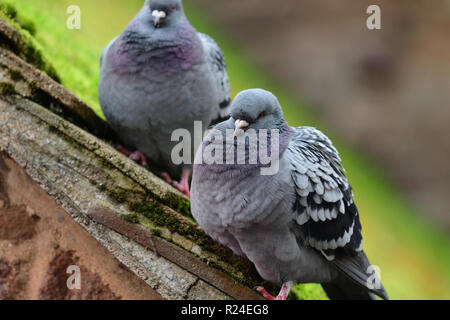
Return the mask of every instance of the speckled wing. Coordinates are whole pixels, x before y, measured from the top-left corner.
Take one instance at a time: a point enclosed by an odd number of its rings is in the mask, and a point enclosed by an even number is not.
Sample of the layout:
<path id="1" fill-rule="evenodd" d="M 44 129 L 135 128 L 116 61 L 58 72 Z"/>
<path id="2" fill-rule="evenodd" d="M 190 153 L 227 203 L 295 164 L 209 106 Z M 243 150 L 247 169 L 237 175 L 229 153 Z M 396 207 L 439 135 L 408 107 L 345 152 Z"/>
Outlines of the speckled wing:
<path id="1" fill-rule="evenodd" d="M 292 177 L 296 192 L 296 202 L 294 206 L 297 216 L 296 221 L 304 236 L 306 244 L 322 252 L 329 260 L 334 258 L 334 251 L 340 248 L 350 249 L 352 251 L 362 251 L 362 243 L 361 228 L 358 211 L 353 201 L 352 190 L 344 174 L 344 169 L 340 163 L 341 159 L 331 142 L 324 134 L 314 128 L 308 127 L 300 127 L 295 129 L 296 133 L 288 147 L 294 156 L 292 160 Z"/>
<path id="2" fill-rule="evenodd" d="M 218 101 L 215 107 L 217 108 L 217 117 L 213 119 L 212 123 L 209 125 L 213 125 L 228 119 L 230 115 L 230 106 L 231 102 L 230 93 L 230 87 L 226 64 L 223 54 L 220 48 L 213 38 L 205 34 L 199 33 L 198 34 L 203 44 L 207 56 L 207 60 L 210 70 L 214 77 Z"/>
<path id="3" fill-rule="evenodd" d="M 296 192 L 296 200 L 294 206 L 296 217 L 297 234 L 301 237 L 305 244 L 321 252 L 325 258 L 335 265 L 342 273 L 346 277 L 359 286 L 363 287 L 385 299 L 389 297 L 376 275 L 371 277 L 370 264 L 362 248 L 362 236 L 358 210 L 354 203 L 352 190 L 345 176 L 341 161 L 337 151 L 330 141 L 323 133 L 312 127 L 300 127 L 294 129 L 296 133 L 288 146 L 291 155 L 292 177 Z M 324 284 L 328 294 L 332 293 L 334 289 L 333 284 Z M 369 286 L 372 277 L 378 286 Z M 344 282 L 346 288 L 351 285 Z"/>

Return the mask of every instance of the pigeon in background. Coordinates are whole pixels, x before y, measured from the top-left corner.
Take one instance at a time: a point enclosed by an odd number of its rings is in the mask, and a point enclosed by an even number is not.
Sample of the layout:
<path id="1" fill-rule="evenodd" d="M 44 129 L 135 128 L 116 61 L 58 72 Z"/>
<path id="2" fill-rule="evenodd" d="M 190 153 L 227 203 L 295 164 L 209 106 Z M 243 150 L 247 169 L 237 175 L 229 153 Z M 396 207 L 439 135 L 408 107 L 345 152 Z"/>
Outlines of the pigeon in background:
<path id="1" fill-rule="evenodd" d="M 108 44 L 102 53 L 100 63 L 99 102 L 108 123 L 118 134 L 125 147 L 117 148 L 144 166 L 148 161 L 165 171 L 162 176 L 182 192 L 189 196 L 188 180 L 192 165 L 188 164 L 178 165 L 173 163 L 171 157 L 172 148 L 180 141 L 171 141 L 171 136 L 175 129 L 188 129 L 194 141 L 194 121 L 202 121 L 204 130 L 210 125 L 229 118 L 230 88 L 224 58 L 221 50 L 213 39 L 204 34 L 198 33 L 186 18 L 181 0 L 147 0 L 143 7 L 122 33 Z M 181 183 L 173 183 L 171 176 L 181 175 Z M 128 153 L 129 148 L 138 151 Z"/>
<path id="2" fill-rule="evenodd" d="M 260 89 L 242 91 L 231 104 L 231 118 L 215 126 L 197 152 L 191 187 L 191 211 L 199 226 L 214 239 L 253 262 L 262 278 L 283 287 L 278 296 L 274 298 L 262 287 L 255 288 L 267 298 L 271 299 L 286 299 L 291 287 L 298 283 L 321 283 L 330 299 L 376 299 L 375 294 L 387 300 L 387 294 L 362 249 L 361 225 L 357 208 L 354 204 L 352 190 L 345 176 L 337 150 L 323 133 L 311 127 L 291 127 L 285 122 L 280 104 L 274 94 Z M 225 140 L 228 130 L 238 136 L 248 133 L 251 128 L 258 132 L 262 129 L 279 131 L 278 170 L 274 175 L 262 175 L 260 169 L 264 166 L 260 160 L 250 164 L 248 154 L 250 148 L 248 140 L 245 145 L 247 164 L 237 164 L 237 139 Z M 224 159 L 211 164 L 201 163 L 206 150 L 223 150 Z M 271 148 L 272 135 L 268 135 L 266 147 L 260 141 L 267 138 L 258 136 L 258 147 Z M 220 134 L 224 139 L 212 138 L 212 131 Z M 234 161 L 226 163 L 229 154 L 234 154 Z"/>

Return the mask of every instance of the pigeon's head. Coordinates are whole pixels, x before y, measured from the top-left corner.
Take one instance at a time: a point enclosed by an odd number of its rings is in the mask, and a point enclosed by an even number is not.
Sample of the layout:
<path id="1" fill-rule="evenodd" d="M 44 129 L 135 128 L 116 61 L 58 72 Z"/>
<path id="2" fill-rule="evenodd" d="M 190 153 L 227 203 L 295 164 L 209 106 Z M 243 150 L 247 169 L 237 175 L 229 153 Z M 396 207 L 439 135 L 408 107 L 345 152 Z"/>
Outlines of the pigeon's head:
<path id="1" fill-rule="evenodd" d="M 262 129 L 272 130 L 273 129 L 282 129 L 284 122 L 282 110 L 277 98 L 271 93 L 265 90 L 259 89 L 250 89 L 241 92 L 236 96 L 231 106 L 231 115 L 232 119 L 235 123 L 235 130 L 246 130 L 250 128 L 257 130 Z"/>
<path id="2" fill-rule="evenodd" d="M 155 28 L 161 28 L 173 25 L 184 15 L 182 0 L 146 0 L 146 6 L 150 12 L 152 19 L 153 24 Z"/>

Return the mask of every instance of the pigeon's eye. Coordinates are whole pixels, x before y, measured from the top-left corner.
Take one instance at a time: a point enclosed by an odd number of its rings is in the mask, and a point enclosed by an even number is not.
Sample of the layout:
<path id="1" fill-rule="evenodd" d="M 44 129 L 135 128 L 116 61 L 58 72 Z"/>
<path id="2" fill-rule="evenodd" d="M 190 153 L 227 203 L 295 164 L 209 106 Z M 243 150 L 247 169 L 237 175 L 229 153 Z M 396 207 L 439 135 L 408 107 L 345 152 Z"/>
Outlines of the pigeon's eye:
<path id="1" fill-rule="evenodd" d="M 264 114 L 266 113 L 262 112 L 258 115 L 257 119 L 260 119 L 264 117 L 266 115 Z"/>
<path id="2" fill-rule="evenodd" d="M 176 11 L 177 10 L 177 6 L 175 4 L 172 8 L 172 11 Z"/>

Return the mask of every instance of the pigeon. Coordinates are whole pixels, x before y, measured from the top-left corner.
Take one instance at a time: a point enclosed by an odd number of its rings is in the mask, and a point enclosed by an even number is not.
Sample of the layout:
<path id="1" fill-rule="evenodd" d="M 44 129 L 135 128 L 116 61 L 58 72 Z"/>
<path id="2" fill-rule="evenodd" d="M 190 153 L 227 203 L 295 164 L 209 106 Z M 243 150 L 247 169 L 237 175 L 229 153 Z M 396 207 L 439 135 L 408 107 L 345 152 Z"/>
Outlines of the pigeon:
<path id="1" fill-rule="evenodd" d="M 251 261 L 262 278 L 281 287 L 280 293 L 274 298 L 262 287 L 254 288 L 268 299 L 285 300 L 293 285 L 300 283 L 320 283 L 330 299 L 367 299 L 388 298 L 387 294 L 363 250 L 361 228 L 358 210 L 353 200 L 352 189 L 346 177 L 337 151 L 330 140 L 320 131 L 311 127 L 290 127 L 284 118 L 280 104 L 274 94 L 261 89 L 250 89 L 239 93 L 231 105 L 231 117 L 215 126 L 206 136 L 196 154 L 191 185 L 191 210 L 193 216 L 203 230 L 215 240 Z M 260 157 L 251 163 L 250 150 L 264 150 L 273 157 L 277 170 L 263 174 L 262 169 L 270 166 Z M 251 132 L 256 133 L 256 147 L 251 146 Z M 240 145 L 246 154 L 239 153 Z"/>
<path id="2" fill-rule="evenodd" d="M 188 179 L 192 168 L 192 163 L 174 163 L 171 156 L 172 150 L 178 142 L 172 140 L 172 133 L 177 129 L 187 129 L 192 138 L 194 135 L 194 121 L 201 121 L 203 130 L 228 118 L 230 110 L 230 88 L 226 65 L 222 51 L 212 38 L 195 30 L 186 17 L 181 0 L 147 0 L 142 8 L 121 34 L 110 42 L 102 52 L 100 60 L 100 74 L 98 97 L 104 116 L 125 146 L 118 149 L 143 165 L 147 165 L 147 159 L 155 166 L 163 170 L 162 176 L 189 197 Z M 181 183 L 173 183 L 171 176 L 181 175 Z M 137 151 L 129 153 L 128 149 Z"/>

